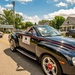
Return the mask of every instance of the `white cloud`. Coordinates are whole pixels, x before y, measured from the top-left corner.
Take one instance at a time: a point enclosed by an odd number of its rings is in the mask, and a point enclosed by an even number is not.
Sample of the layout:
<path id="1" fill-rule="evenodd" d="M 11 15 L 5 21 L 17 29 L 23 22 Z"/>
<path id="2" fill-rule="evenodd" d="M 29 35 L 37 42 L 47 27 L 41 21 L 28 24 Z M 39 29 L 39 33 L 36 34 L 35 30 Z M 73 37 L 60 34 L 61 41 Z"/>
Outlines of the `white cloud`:
<path id="1" fill-rule="evenodd" d="M 24 14 L 21 12 L 14 12 L 20 14 L 22 17 L 23 15 L 24 22 L 30 21 L 31 22 L 35 23 L 36 22 L 37 24 L 40 19 L 37 15 L 33 16 L 28 16 Z M 0 6 L 0 14 L 4 14 L 3 11 L 5 9 L 7 9 Z"/>
<path id="2" fill-rule="evenodd" d="M 32 2 L 32 0 L 15 0 L 21 2 L 23 4 L 27 3 L 28 2 Z"/>
<path id="3" fill-rule="evenodd" d="M 12 4 L 8 4 L 4 6 L 10 8 L 14 6 Z"/>
<path id="4" fill-rule="evenodd" d="M 62 9 L 58 11 L 52 12 L 54 13 L 50 13 L 48 14 L 43 16 L 45 20 L 46 19 L 49 19 L 50 20 L 54 18 L 56 16 L 62 16 L 66 18 L 66 17 L 71 16 L 75 17 L 75 7 L 72 9 L 65 9 L 67 10 Z"/>
<path id="5" fill-rule="evenodd" d="M 5 0 L 6 2 L 10 0 Z"/>
<path id="6" fill-rule="evenodd" d="M 75 2 L 75 0 L 65 0 L 69 3 L 74 4 Z"/>
<path id="7" fill-rule="evenodd" d="M 67 7 L 67 4 L 65 3 L 61 2 L 55 5 L 58 7 L 61 7 L 59 6 L 63 7 Z"/>
<path id="8" fill-rule="evenodd" d="M 51 0 L 46 0 L 47 3 L 51 3 Z M 53 0 L 54 2 L 58 2 L 58 0 Z"/>
<path id="9" fill-rule="evenodd" d="M 57 2 L 59 0 L 54 0 L 54 2 Z"/>
<path id="10" fill-rule="evenodd" d="M 3 14 L 3 10 L 6 9 L 0 6 L 0 14 Z"/>
<path id="11" fill-rule="evenodd" d="M 28 16 L 20 12 L 16 12 L 19 14 L 22 16 L 23 16 L 25 22 L 29 22 L 28 21 L 35 23 L 36 22 L 37 24 L 40 19 L 37 15 L 33 16 Z"/>
<path id="12" fill-rule="evenodd" d="M 21 16 L 25 15 L 21 12 L 15 12 L 21 15 Z"/>
<path id="13" fill-rule="evenodd" d="M 11 0 L 16 2 L 17 1 L 23 4 L 27 3 L 28 2 L 32 2 L 32 0 Z M 5 0 L 7 2 L 10 0 Z"/>
<path id="14" fill-rule="evenodd" d="M 24 18 L 26 22 L 29 21 L 35 23 L 36 22 L 37 24 L 40 19 L 37 15 L 33 16 L 33 17 L 25 15 L 24 14 Z"/>

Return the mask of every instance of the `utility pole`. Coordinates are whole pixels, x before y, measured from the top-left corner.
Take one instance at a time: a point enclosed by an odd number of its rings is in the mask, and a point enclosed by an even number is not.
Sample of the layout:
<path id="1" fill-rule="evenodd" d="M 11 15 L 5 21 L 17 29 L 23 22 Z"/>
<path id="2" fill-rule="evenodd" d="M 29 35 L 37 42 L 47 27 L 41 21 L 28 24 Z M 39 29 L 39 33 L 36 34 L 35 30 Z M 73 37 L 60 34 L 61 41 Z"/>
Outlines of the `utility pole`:
<path id="1" fill-rule="evenodd" d="M 12 1 L 13 9 L 13 16 L 14 18 L 13 19 L 13 23 L 14 29 L 15 31 L 15 1 Z"/>

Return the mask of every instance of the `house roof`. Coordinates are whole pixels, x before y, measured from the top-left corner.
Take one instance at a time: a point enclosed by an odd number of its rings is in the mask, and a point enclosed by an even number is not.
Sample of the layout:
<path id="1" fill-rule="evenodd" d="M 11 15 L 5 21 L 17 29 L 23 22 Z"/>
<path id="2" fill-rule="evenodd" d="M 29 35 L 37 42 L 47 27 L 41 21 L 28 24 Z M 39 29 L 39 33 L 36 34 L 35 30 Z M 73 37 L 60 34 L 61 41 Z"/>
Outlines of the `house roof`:
<path id="1" fill-rule="evenodd" d="M 13 25 L 0 25 L 0 28 L 14 28 Z"/>
<path id="2" fill-rule="evenodd" d="M 61 26 L 71 25 L 75 25 L 75 17 L 68 17 Z"/>

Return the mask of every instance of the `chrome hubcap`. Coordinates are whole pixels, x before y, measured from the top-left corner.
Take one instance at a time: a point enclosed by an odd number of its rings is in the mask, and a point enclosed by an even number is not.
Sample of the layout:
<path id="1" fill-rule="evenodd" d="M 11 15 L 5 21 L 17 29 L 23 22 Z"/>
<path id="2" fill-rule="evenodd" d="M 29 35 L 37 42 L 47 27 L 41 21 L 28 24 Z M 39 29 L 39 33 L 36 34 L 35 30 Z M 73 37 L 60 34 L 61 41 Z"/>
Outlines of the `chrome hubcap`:
<path id="1" fill-rule="evenodd" d="M 48 57 L 45 57 L 43 60 L 43 68 L 46 74 L 49 75 L 57 75 L 57 67 L 55 62 L 52 58 Z"/>

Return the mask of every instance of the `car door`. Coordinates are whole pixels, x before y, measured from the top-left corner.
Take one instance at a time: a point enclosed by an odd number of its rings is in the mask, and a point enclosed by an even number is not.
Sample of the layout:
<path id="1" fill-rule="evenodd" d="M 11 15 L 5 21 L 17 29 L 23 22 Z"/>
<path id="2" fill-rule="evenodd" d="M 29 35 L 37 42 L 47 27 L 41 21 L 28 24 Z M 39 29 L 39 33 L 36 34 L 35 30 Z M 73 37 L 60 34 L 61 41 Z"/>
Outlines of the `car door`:
<path id="1" fill-rule="evenodd" d="M 19 45 L 27 50 L 30 51 L 30 52 L 35 53 L 36 52 L 36 46 L 38 42 L 38 36 L 37 36 L 36 30 L 33 28 L 28 31 L 27 33 L 23 34 L 21 34 L 19 39 Z M 34 30 L 35 34 L 34 33 L 33 34 L 31 30 Z M 35 35 L 36 34 L 36 35 Z"/>

